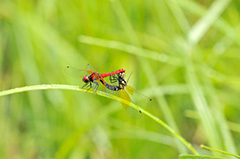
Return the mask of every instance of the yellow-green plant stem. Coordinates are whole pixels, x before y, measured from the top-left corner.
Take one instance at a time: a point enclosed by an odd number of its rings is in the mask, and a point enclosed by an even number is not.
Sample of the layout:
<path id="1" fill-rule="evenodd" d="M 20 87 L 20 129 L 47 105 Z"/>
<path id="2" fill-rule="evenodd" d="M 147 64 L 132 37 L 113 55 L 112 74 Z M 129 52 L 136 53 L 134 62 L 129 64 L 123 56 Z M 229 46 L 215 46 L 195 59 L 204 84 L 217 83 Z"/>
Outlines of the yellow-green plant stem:
<path id="1" fill-rule="evenodd" d="M 233 156 L 237 158 L 240 158 L 240 156 L 234 154 L 224 151 L 212 148 L 209 147 L 204 145 L 199 146 L 204 149 L 209 150 L 214 152 L 218 152 L 223 154 Z"/>
<path id="2" fill-rule="evenodd" d="M 41 85 L 37 85 L 21 87 L 8 90 L 1 91 L 0 93 L 0 97 L 3 96 L 17 93 L 30 91 L 39 90 L 49 90 L 53 89 L 64 90 L 70 90 L 86 92 L 86 91 L 86 89 L 80 88 L 82 87 L 72 85 L 56 84 L 43 84 Z M 121 102 L 125 102 L 123 103 L 126 104 L 134 108 L 135 109 L 140 109 L 142 113 L 146 115 L 161 125 L 165 128 L 177 138 L 188 148 L 194 153 L 192 154 L 198 155 L 197 151 L 193 148 L 191 144 L 184 139 L 184 138 L 174 131 L 174 130 L 161 120 L 147 111 L 139 107 L 134 104 L 127 101 L 128 100 L 121 99 Z M 100 91 L 96 91 L 98 92 L 96 94 L 101 96 L 109 98 L 115 100 L 120 101 L 120 98 L 116 96 Z M 86 93 L 93 93 L 92 90 L 90 90 Z"/>

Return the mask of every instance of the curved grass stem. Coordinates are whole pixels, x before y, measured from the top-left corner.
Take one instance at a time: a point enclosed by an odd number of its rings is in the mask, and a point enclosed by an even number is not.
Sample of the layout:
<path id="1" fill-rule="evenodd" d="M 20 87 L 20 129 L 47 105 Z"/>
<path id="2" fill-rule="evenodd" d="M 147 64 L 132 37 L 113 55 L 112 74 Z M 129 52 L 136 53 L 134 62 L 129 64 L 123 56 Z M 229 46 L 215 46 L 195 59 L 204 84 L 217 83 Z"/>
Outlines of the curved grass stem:
<path id="1" fill-rule="evenodd" d="M 210 151 L 217 152 L 227 155 L 233 156 L 240 159 L 240 156 L 238 155 L 233 154 L 225 151 L 216 149 L 206 146 L 202 144 L 202 145 L 199 146 L 202 148 Z"/>
<path id="2" fill-rule="evenodd" d="M 165 123 L 157 117 L 145 110 L 139 106 L 139 108 L 134 104 L 127 101 L 118 97 L 101 91 L 97 91 L 97 95 L 98 95 L 109 98 L 115 100 L 119 101 L 123 102 L 128 105 L 134 108 L 134 109 L 138 109 L 142 111 L 141 112 L 155 121 L 166 129 L 183 143 L 193 154 L 198 155 L 197 151 L 193 148 L 191 144 L 188 142 L 181 136 L 177 133 L 170 127 Z M 71 85 L 57 84 L 43 84 L 41 85 L 37 85 L 21 87 L 8 90 L 5 90 L 0 92 L 0 97 L 2 96 L 9 95 L 17 93 L 24 92 L 39 90 L 49 90 L 53 89 L 62 90 L 70 90 L 86 92 L 86 90 L 78 86 Z M 92 93 L 93 95 L 93 91 L 91 90 L 90 90 L 86 93 Z"/>

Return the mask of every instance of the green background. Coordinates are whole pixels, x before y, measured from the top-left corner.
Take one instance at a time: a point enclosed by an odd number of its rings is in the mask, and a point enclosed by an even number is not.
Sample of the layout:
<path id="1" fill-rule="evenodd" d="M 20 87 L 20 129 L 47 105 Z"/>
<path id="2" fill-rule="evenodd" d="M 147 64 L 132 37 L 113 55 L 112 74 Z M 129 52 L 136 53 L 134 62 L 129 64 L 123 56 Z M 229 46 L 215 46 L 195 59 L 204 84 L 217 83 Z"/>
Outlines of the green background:
<path id="1" fill-rule="evenodd" d="M 69 65 L 84 69 L 88 63 L 101 73 L 114 71 L 121 68 L 126 69 L 126 75 L 134 72 L 128 84 L 153 99 L 153 104 L 147 110 L 166 122 L 172 128 L 193 145 L 200 154 L 212 155 L 208 152 L 200 149 L 198 145 L 203 144 L 237 154 L 240 148 L 240 121 L 239 117 L 240 109 L 240 47 L 240 2 L 236 0 L 218 0 L 214 1 L 202 0 L 98 0 L 38 0 L 0 0 L 0 91 L 18 87 L 41 84 L 72 84 L 82 86 L 81 78 L 74 78 L 64 74 L 64 68 Z M 15 94 L 0 98 L 0 158 L 13 159 L 59 159 L 118 158 L 122 159 L 129 158 L 176 158 L 180 154 L 192 154 L 168 132 L 154 121 L 143 115 L 141 119 L 134 119 L 125 112 L 120 103 L 97 95 L 73 91 L 46 90 Z"/>

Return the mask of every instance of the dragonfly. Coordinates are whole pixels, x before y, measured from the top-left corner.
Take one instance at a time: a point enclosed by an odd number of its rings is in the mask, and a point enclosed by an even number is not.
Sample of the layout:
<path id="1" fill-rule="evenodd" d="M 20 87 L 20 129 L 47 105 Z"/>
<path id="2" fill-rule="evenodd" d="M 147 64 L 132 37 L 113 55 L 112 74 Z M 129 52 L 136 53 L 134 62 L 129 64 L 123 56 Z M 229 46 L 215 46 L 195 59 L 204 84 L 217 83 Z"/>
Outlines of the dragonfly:
<path id="1" fill-rule="evenodd" d="M 91 89 L 92 87 L 93 93 L 96 93 L 98 89 L 100 81 L 105 87 L 105 85 L 106 83 L 104 79 L 105 77 L 112 76 L 116 74 L 121 73 L 121 74 L 125 73 L 125 71 L 124 69 L 120 69 L 113 72 L 100 74 L 89 64 L 88 64 L 85 69 L 79 69 L 75 67 L 71 66 L 67 66 L 65 69 L 65 72 L 69 75 L 77 77 L 82 77 L 82 80 L 85 84 L 81 87 L 84 88 L 88 88 L 87 91 Z M 87 74 L 89 75 L 86 75 Z"/>
<path id="2" fill-rule="evenodd" d="M 122 105 L 128 114 L 137 119 L 141 118 L 142 114 L 141 110 L 139 109 L 138 105 L 144 106 L 148 105 L 152 103 L 152 99 L 142 94 L 136 90 L 132 87 L 127 84 L 129 79 L 131 75 L 129 77 L 127 81 L 124 79 L 125 75 L 125 70 L 124 72 L 120 72 L 109 76 L 110 78 L 110 82 L 113 83 L 117 83 L 117 85 L 112 85 L 106 82 L 106 80 L 104 84 L 100 79 L 100 82 L 105 85 L 106 88 L 114 92 L 117 92 L 117 96 L 121 97 L 120 98 L 120 101 Z M 134 103 L 137 107 L 137 109 L 135 109 L 131 107 L 126 104 L 126 100 L 127 102 L 131 102 Z M 123 101 L 124 99 L 125 101 Z"/>

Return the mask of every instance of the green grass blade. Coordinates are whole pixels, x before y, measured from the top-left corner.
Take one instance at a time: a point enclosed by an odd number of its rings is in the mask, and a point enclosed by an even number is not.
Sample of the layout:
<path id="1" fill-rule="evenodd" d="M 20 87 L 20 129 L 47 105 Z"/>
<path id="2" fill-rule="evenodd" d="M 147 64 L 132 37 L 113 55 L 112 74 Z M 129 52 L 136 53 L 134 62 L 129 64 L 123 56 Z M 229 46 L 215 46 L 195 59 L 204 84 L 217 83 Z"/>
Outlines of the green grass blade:
<path id="1" fill-rule="evenodd" d="M 183 32 L 186 33 L 187 33 L 190 28 L 190 26 L 186 17 L 184 13 L 179 5 L 178 1 L 176 0 L 166 0 L 166 2 L 174 15 L 178 23 L 178 24 Z"/>
<path id="2" fill-rule="evenodd" d="M 120 50 L 136 56 L 142 57 L 154 60 L 161 62 L 167 63 L 173 65 L 180 65 L 180 60 L 175 57 L 171 57 L 164 53 L 160 53 L 156 51 L 154 51 L 147 49 L 142 48 L 134 45 L 128 44 L 121 42 L 111 40 L 107 40 L 89 36 L 82 35 L 78 37 L 79 42 L 91 45 L 95 45 L 97 46 L 104 47 L 112 49 Z"/>
<path id="3" fill-rule="evenodd" d="M 113 9 L 116 14 L 123 29 L 125 30 L 126 34 L 130 40 L 131 43 L 137 46 L 141 47 L 140 41 L 135 33 L 134 28 L 132 25 L 130 20 L 123 7 L 120 0 L 115 0 L 111 1 L 111 2 Z M 162 97 L 156 98 L 156 99 L 159 104 L 162 111 L 167 121 L 178 133 L 180 132 L 175 121 L 171 111 L 169 108 L 167 101 L 165 98 L 165 96 L 160 96 Z M 150 68 L 150 64 L 148 61 L 141 58 L 137 58 L 140 63 L 143 71 L 148 78 L 148 81 L 151 81 L 151 86 L 158 86 L 158 83 L 156 78 L 152 78 L 155 77 L 154 73 L 151 67 Z M 178 140 L 176 142 L 179 152 L 184 152 L 185 154 L 186 150 L 185 147 L 182 147 Z M 172 60 L 170 59 L 169 59 L 170 61 Z"/>
<path id="4" fill-rule="evenodd" d="M 209 156 L 205 156 L 193 155 L 180 155 L 178 159 L 225 159 L 223 158 Z"/>
<path id="5" fill-rule="evenodd" d="M 192 28 L 189 33 L 188 38 L 189 42 L 194 45 L 194 44 L 198 43 L 201 38 L 203 37 L 206 32 L 220 15 L 224 10 L 227 6 L 230 1 L 231 0 L 220 0 L 213 2 L 213 3 L 211 7 L 208 11 L 206 15 L 199 20 Z"/>
<path id="6" fill-rule="evenodd" d="M 207 102 L 204 96 L 204 93 L 196 75 L 195 69 L 194 66 L 189 58 L 190 57 L 186 57 L 186 70 L 187 74 L 186 79 L 188 83 L 189 89 L 189 91 L 195 106 L 198 112 L 202 123 L 208 137 L 209 141 L 211 145 L 214 145 L 214 147 L 221 147 L 220 145 L 219 134 L 217 130 L 216 125 L 214 121 L 214 117 L 212 115 Z"/>
<path id="7" fill-rule="evenodd" d="M 180 0 L 182 1 L 178 1 L 181 6 L 182 7 L 188 11 L 192 14 L 196 15 L 200 17 L 202 17 L 207 14 L 207 10 L 206 8 L 195 1 L 187 0 Z M 222 32 L 226 35 L 226 37 L 230 38 L 232 40 L 236 41 L 237 39 L 235 32 L 235 31 L 229 23 L 222 18 L 218 18 L 214 24 L 213 25 L 215 28 Z"/>
<path id="8" fill-rule="evenodd" d="M 204 145 L 199 146 L 204 149 L 212 151 L 221 153 L 227 155 L 234 156 L 232 157 L 240 158 L 240 156 L 234 154 L 224 151 L 212 148 L 209 147 Z"/>
<path id="9" fill-rule="evenodd" d="M 103 96 L 104 97 L 109 98 L 114 100 L 123 102 L 123 103 L 128 105 L 137 110 L 139 110 L 144 114 L 149 117 L 162 126 L 166 129 L 173 135 L 177 138 L 190 150 L 195 154 L 198 154 L 196 150 L 192 147 L 192 145 L 188 142 L 181 136 L 176 132 L 169 126 L 157 117 L 153 115 L 139 106 L 136 106 L 136 105 L 118 97 L 101 91 L 97 91 L 97 95 Z M 36 85 L 23 87 L 17 88 L 12 89 L 3 91 L 0 92 L 0 97 L 3 96 L 14 94 L 22 92 L 34 91 L 39 90 L 51 90 L 55 89 L 62 90 L 72 90 L 77 91 L 86 92 L 86 90 L 87 89 L 83 89 L 78 86 L 71 85 L 55 84 L 43 84 L 41 85 Z M 92 90 L 90 90 L 86 93 L 91 93 L 93 94 Z"/>

